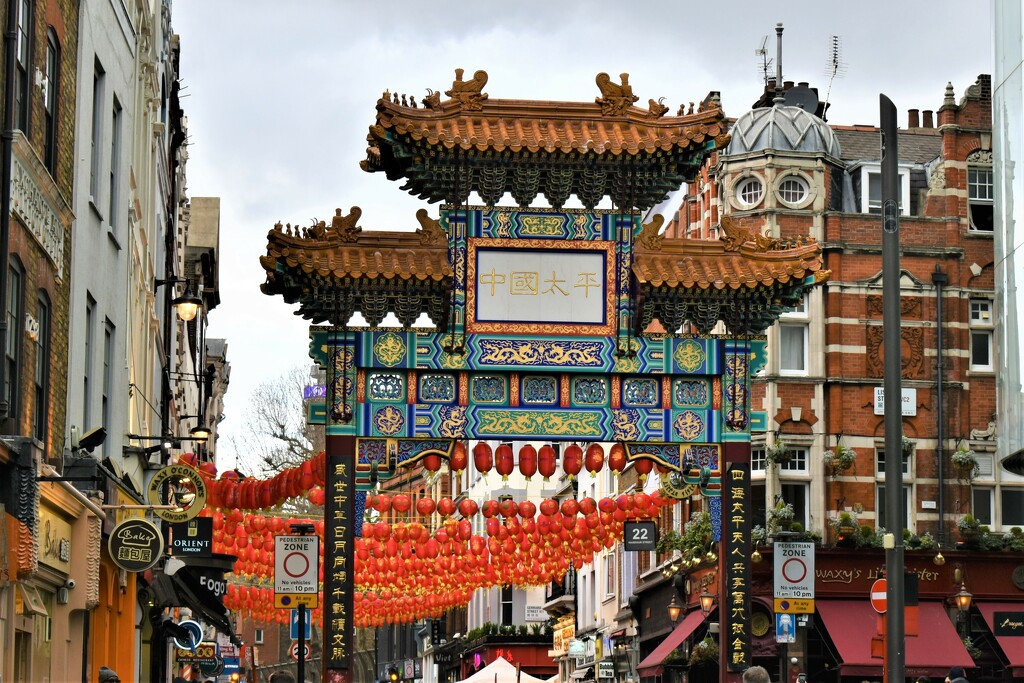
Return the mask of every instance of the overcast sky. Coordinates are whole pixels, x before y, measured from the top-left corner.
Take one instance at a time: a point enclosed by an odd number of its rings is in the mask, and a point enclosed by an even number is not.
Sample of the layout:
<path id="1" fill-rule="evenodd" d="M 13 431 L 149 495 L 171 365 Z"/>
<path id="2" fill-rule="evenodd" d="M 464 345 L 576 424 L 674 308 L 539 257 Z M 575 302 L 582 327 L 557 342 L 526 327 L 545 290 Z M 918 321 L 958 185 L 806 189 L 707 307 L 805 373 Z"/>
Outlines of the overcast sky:
<path id="1" fill-rule="evenodd" d="M 990 11 L 988 2 L 940 0 L 863 0 L 855 4 L 803 0 L 730 2 L 557 0 L 507 2 L 436 0 L 369 2 L 250 0 L 175 0 L 171 22 L 181 41 L 181 79 L 189 130 L 188 195 L 221 197 L 220 276 L 222 304 L 211 313 L 209 336 L 227 339 L 231 378 L 221 432 L 224 438 L 244 427 L 247 398 L 260 382 L 308 362 L 308 324 L 293 314 L 295 308 L 259 292 L 264 277 L 257 258 L 265 254 L 267 231 L 279 220 L 308 226 L 314 218 L 330 220 L 336 207 L 361 206 L 363 229 L 415 230 L 415 213 L 423 204 L 380 174 L 360 171 L 368 126 L 374 122 L 375 103 L 384 90 L 423 97 L 428 89 L 450 89 L 456 67 L 489 72 L 485 90 L 492 99 L 543 99 L 590 102 L 599 94 L 595 74 L 628 72 L 639 105 L 663 97 L 673 113 L 681 102 L 698 102 L 713 90 L 720 91 L 725 115 L 735 118 L 748 110 L 763 89 L 761 58 L 755 54 L 767 38 L 768 59 L 776 56 L 775 25 L 784 24 L 783 79 L 808 82 L 826 96 L 832 37 L 839 36 L 842 73 L 831 82 L 829 120 L 835 124 L 878 124 L 878 93 L 888 94 L 900 111 L 899 123 L 906 126 L 906 109 L 938 110 L 948 81 L 959 99 L 980 73 L 992 73 Z M 235 454 L 226 437 L 217 444 L 222 469 L 232 465 Z"/>

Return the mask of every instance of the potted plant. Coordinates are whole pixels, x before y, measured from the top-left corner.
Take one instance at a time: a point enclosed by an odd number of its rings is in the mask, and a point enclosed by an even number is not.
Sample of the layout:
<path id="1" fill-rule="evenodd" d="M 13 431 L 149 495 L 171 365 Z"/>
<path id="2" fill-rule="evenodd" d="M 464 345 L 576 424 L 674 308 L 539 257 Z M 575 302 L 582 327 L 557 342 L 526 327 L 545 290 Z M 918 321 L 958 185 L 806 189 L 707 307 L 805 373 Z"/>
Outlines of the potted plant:
<path id="1" fill-rule="evenodd" d="M 791 503 L 787 503 L 780 498 L 775 505 L 768 513 L 768 528 L 771 533 L 782 531 L 789 531 L 792 526 L 795 514 L 795 511 Z"/>
<path id="2" fill-rule="evenodd" d="M 856 542 L 858 535 L 858 530 L 857 521 L 849 511 L 844 511 L 831 521 L 835 532 L 836 541 L 836 545 L 852 545 Z"/>
<path id="3" fill-rule="evenodd" d="M 915 442 L 909 438 L 905 434 L 901 436 L 901 446 L 903 455 L 908 457 L 912 454 L 915 447 Z"/>
<path id="4" fill-rule="evenodd" d="M 965 546 L 972 547 L 977 544 L 981 534 L 981 525 L 974 516 L 968 513 L 957 521 L 957 526 L 960 539 L 959 544 Z"/>
<path id="5" fill-rule="evenodd" d="M 975 452 L 962 443 L 953 453 L 951 457 L 954 468 L 957 474 L 957 478 L 961 481 L 969 483 L 980 473 L 980 467 Z"/>
<path id="6" fill-rule="evenodd" d="M 789 462 L 792 458 L 792 454 L 788 445 L 785 440 L 780 437 L 776 439 L 773 443 L 767 446 L 765 450 L 765 459 L 770 466 L 777 466 L 781 464 Z"/>
<path id="7" fill-rule="evenodd" d="M 856 460 L 856 452 L 851 448 L 838 444 L 835 449 L 827 450 L 823 455 L 823 461 L 826 467 L 830 469 L 832 476 L 840 476 L 853 467 Z"/>

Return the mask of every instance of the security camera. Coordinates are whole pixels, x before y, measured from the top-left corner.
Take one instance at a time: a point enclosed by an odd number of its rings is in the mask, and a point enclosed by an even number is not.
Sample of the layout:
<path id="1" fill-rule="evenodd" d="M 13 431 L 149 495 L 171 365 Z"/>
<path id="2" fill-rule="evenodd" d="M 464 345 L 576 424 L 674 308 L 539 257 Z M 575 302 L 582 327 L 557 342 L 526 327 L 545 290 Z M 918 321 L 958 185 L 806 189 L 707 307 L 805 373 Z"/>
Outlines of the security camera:
<path id="1" fill-rule="evenodd" d="M 102 426 L 91 429 L 79 438 L 79 447 L 84 450 L 91 453 L 94 449 L 104 443 L 106 436 L 106 429 Z"/>
<path id="2" fill-rule="evenodd" d="M 74 589 L 76 586 L 76 582 L 74 579 L 70 578 L 65 582 L 65 586 L 69 589 Z"/>

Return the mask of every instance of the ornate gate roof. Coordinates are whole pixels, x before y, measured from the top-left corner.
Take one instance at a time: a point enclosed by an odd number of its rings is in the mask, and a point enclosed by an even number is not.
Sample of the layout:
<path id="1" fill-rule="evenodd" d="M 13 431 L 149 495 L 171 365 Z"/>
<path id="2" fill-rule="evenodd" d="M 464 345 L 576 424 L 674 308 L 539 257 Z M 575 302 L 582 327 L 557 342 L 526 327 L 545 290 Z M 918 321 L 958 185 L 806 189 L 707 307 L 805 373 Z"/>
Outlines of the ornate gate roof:
<path id="1" fill-rule="evenodd" d="M 414 97 L 385 92 L 377 104 L 376 122 L 369 130 L 367 157 L 360 165 L 368 172 L 384 171 L 389 179 L 407 178 L 406 191 L 430 202 L 464 203 L 473 190 L 491 207 L 508 191 L 521 207 L 529 206 L 542 193 L 554 208 L 561 208 L 570 195 L 575 194 L 586 208 L 594 208 L 606 194 L 619 206 L 647 210 L 694 175 L 707 154 L 728 144 L 727 125 L 716 94 L 712 93 L 695 109 L 693 101 L 669 117 L 669 107 L 651 98 L 645 110 L 632 104 L 637 101 L 625 72 L 616 85 L 606 73 L 598 74 L 596 81 L 601 95 L 593 103 L 490 99 L 483 89 L 489 77 L 482 69 L 466 82 L 459 68 L 446 100 L 432 90 L 419 107 Z"/>

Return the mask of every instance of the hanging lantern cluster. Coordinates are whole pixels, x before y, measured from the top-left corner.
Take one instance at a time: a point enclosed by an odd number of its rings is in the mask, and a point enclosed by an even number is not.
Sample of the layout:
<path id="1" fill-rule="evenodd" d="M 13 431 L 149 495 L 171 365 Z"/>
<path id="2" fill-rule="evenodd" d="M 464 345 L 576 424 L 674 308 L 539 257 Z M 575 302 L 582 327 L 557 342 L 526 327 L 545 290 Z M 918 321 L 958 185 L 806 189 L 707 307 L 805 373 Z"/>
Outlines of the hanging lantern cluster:
<path id="1" fill-rule="evenodd" d="M 604 446 L 597 442 L 588 444 L 585 452 L 579 444 L 569 443 L 562 449 L 561 462 L 564 473 L 572 480 L 585 468 L 592 476 L 602 471 L 606 463 L 615 475 L 621 474 L 629 462 L 626 450 L 622 443 L 614 443 L 610 448 L 606 457 Z M 511 446 L 505 442 L 493 450 L 488 443 L 481 441 L 475 444 L 472 451 L 475 469 L 485 476 L 493 469 L 506 481 L 515 468 L 515 459 Z M 528 481 L 539 472 L 546 483 L 555 474 L 559 457 L 551 444 L 542 445 L 539 450 L 529 444 L 524 444 L 519 451 L 519 471 Z M 459 440 L 455 445 L 449 466 L 452 472 L 457 473 L 463 471 L 468 463 L 465 444 Z M 655 468 L 655 461 L 645 458 L 638 458 L 634 462 L 641 481 Z"/>
<path id="2" fill-rule="evenodd" d="M 408 521 L 364 523 L 361 538 L 355 539 L 355 586 L 358 596 L 354 614 L 357 627 L 409 622 L 440 615 L 452 607 L 466 605 L 476 589 L 500 585 L 537 586 L 561 579 L 570 566 L 577 569 L 592 561 L 595 553 L 621 541 L 625 519 L 657 517 L 660 508 L 675 502 L 658 494 L 623 494 L 613 498 L 531 502 L 506 499 L 482 501 L 420 498 L 414 503 L 408 494 L 368 496 L 367 506 L 381 513 L 392 512 L 408 516 Z M 272 621 L 279 617 L 260 591 L 273 579 L 275 535 L 288 533 L 293 523 L 312 523 L 317 534 L 323 536 L 323 520 L 298 520 L 236 511 L 212 511 L 214 531 L 214 552 L 237 555 L 234 572 L 241 586 L 226 597 L 225 605 Z M 479 514 L 484 518 L 484 534 L 474 534 L 473 517 Z M 436 513 L 443 519 L 435 529 L 418 517 L 430 518 Z"/>
<path id="3" fill-rule="evenodd" d="M 315 504 L 322 504 L 322 494 L 326 473 L 326 455 L 324 451 L 294 467 L 286 469 L 270 478 L 242 477 L 237 471 L 231 470 L 218 474 L 214 463 L 197 463 L 196 455 L 189 453 L 179 458 L 179 463 L 195 468 L 205 482 L 208 490 L 207 507 L 250 510 L 276 508 L 287 500 L 310 495 L 313 490 L 320 489 L 320 502 L 310 499 Z"/>

